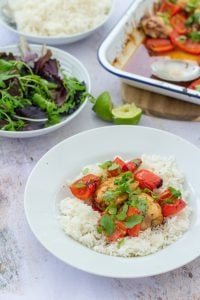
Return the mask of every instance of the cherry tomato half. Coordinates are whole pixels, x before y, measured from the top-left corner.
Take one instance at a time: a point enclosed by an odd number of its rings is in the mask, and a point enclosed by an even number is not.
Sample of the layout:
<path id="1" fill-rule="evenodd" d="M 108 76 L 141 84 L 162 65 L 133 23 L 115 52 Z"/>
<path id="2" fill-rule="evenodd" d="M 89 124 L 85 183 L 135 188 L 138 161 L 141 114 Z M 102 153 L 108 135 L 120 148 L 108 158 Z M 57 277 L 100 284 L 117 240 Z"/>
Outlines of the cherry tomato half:
<path id="1" fill-rule="evenodd" d="M 84 200 L 88 199 L 93 195 L 100 183 L 101 182 L 100 177 L 97 176 L 92 174 L 89 174 L 79 179 L 70 185 L 70 187 L 69 187 L 73 195 L 79 199 Z"/>

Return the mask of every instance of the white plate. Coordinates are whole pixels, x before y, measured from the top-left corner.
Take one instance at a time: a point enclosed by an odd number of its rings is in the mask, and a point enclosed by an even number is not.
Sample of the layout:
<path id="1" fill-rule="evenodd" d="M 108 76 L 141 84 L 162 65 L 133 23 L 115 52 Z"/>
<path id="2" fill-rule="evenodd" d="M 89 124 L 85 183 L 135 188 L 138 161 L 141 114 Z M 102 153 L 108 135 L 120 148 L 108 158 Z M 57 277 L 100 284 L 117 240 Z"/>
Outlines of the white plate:
<path id="1" fill-rule="evenodd" d="M 98 57 L 101 64 L 106 70 L 115 75 L 120 77 L 123 82 L 127 83 L 136 87 L 165 95 L 185 101 L 193 103 L 200 105 L 200 92 L 170 83 L 142 76 L 122 70 L 117 68 L 112 65 L 113 61 L 118 57 L 127 41 L 128 36 L 132 31 L 133 28 L 136 28 L 144 14 L 151 11 L 155 0 L 135 0 L 125 13 L 124 15 L 105 39 L 101 45 L 98 51 Z M 141 60 L 141 66 L 143 63 Z"/>
<path id="2" fill-rule="evenodd" d="M 17 34 L 26 38 L 26 40 L 34 43 L 52 45 L 58 45 L 69 44 L 83 39 L 87 37 L 92 34 L 101 27 L 108 21 L 112 14 L 114 10 L 116 2 L 116 0 L 112 0 L 112 5 L 110 11 L 104 20 L 99 24 L 96 27 L 84 32 L 76 34 L 71 35 L 55 36 L 36 36 L 24 33 L 21 31 L 17 30 L 14 26 L 10 25 L 3 14 L 1 7 L 8 1 L 6 0 L 1 0 L 0 9 L 0 23 L 8 29 L 13 32 Z"/>
<path id="3" fill-rule="evenodd" d="M 90 92 L 91 88 L 90 78 L 88 73 L 86 69 L 82 63 L 76 58 L 70 54 L 64 51 L 48 46 L 48 49 L 52 50 L 53 57 L 57 59 L 60 63 L 60 67 L 61 67 L 64 73 L 72 77 L 76 77 L 79 80 L 85 82 L 88 92 Z M 60 123 L 44 128 L 35 130 L 27 131 L 6 131 L 0 130 L 0 136 L 12 138 L 27 138 L 42 135 L 53 131 L 63 126 L 69 122 L 74 118 L 78 116 L 78 115 L 82 110 L 86 104 L 87 99 L 76 111 L 67 117 L 63 117 Z M 10 52 L 16 55 L 20 55 L 20 52 L 18 46 L 14 45 L 12 46 L 0 47 L 0 52 L 5 52 L 9 53 Z M 41 54 L 42 46 L 40 45 L 34 45 L 30 44 L 29 46 L 32 51 L 36 53 Z"/>
<path id="4" fill-rule="evenodd" d="M 33 170 L 27 182 L 24 201 L 26 217 L 31 228 L 34 234 L 41 244 L 53 254 L 64 262 L 84 271 L 103 276 L 125 278 L 134 278 L 154 275 L 169 271 L 188 263 L 200 255 L 200 187 L 199 182 L 200 150 L 193 145 L 179 137 L 160 130 L 136 126 L 111 126 L 91 130 L 80 133 L 65 140 L 54 147 L 42 157 Z M 189 201 L 193 211 L 190 229 L 178 241 L 154 254 L 143 257 L 130 258 L 114 257 L 98 253 L 83 246 L 66 235 L 59 227 L 57 220 L 58 212 L 57 207 L 58 201 L 62 198 L 59 192 L 68 179 L 75 177 L 85 165 L 107 160 L 116 155 L 120 155 L 126 159 L 143 154 L 155 154 L 163 156 L 175 156 L 178 166 L 185 174 L 191 194 Z"/>

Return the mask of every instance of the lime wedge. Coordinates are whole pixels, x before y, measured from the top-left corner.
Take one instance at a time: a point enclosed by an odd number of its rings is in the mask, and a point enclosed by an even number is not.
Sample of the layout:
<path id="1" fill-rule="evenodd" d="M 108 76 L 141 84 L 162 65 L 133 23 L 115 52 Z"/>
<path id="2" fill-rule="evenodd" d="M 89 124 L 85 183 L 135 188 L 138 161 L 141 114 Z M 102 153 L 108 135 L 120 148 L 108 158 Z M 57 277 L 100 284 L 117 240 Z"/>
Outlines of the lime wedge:
<path id="1" fill-rule="evenodd" d="M 111 98 L 108 92 L 103 92 L 103 93 L 99 95 L 95 102 L 94 107 L 93 105 L 92 109 L 96 114 L 97 116 L 103 120 L 108 121 L 113 121 L 112 111 L 113 105 L 111 99 Z"/>
<path id="2" fill-rule="evenodd" d="M 139 108 L 134 104 L 126 104 L 112 109 L 113 119 L 114 123 L 117 124 L 122 124 L 134 125 L 139 123 L 142 114 L 142 110 Z"/>

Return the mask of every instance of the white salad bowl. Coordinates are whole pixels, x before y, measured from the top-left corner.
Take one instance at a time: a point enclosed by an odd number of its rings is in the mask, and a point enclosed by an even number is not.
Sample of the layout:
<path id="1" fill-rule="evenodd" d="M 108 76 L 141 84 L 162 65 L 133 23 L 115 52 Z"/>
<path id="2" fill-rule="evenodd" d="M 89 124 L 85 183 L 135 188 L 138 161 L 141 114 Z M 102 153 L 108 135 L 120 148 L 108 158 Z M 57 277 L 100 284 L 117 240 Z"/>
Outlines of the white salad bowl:
<path id="1" fill-rule="evenodd" d="M 186 264 L 198 257 L 200 254 L 200 191 L 199 178 L 200 150 L 189 142 L 173 134 L 160 130 L 145 127 L 135 126 L 111 126 L 91 130 L 80 133 L 69 138 L 56 145 L 41 158 L 32 171 L 28 179 L 25 190 L 24 200 L 25 214 L 31 229 L 35 236 L 45 248 L 62 261 L 81 270 L 94 274 L 111 277 L 126 278 L 132 278 L 150 276 L 173 270 Z M 164 157 L 174 157 L 178 167 L 184 174 L 186 181 L 186 188 L 190 194 L 188 200 L 189 206 L 192 210 L 189 229 L 177 241 L 153 254 L 141 257 L 116 257 L 103 254 L 94 251 L 84 246 L 65 234 L 62 230 L 59 225 L 58 217 L 59 213 L 58 204 L 70 192 L 66 183 L 76 177 L 85 166 L 111 159 L 115 156 L 119 155 L 125 159 L 129 159 L 133 157 L 140 157 L 144 153 L 148 155 L 158 155 Z"/>
<path id="2" fill-rule="evenodd" d="M 41 36 L 33 35 L 25 33 L 17 29 L 16 26 L 10 23 L 3 13 L 2 9 L 1 7 L 8 1 L 6 0 L 2 0 L 2 2 L 0 5 L 0 23 L 4 26 L 9 30 L 21 36 L 24 36 L 26 39 L 28 41 L 39 44 L 56 45 L 70 44 L 76 42 L 85 38 L 92 34 L 101 27 L 108 21 L 112 14 L 114 10 L 116 2 L 116 0 L 112 0 L 112 4 L 110 10 L 105 19 L 96 26 L 86 31 L 71 35 L 67 35 Z"/>
<path id="3" fill-rule="evenodd" d="M 52 57 L 57 59 L 64 74 L 68 75 L 68 76 L 77 78 L 80 82 L 84 82 L 87 88 L 87 91 L 90 92 L 91 88 L 90 78 L 88 72 L 82 63 L 76 58 L 70 54 L 62 50 L 52 47 L 48 47 L 51 51 L 53 55 Z M 41 135 L 49 133 L 65 125 L 73 119 L 78 116 L 78 115 L 82 110 L 86 104 L 87 98 L 79 107 L 77 110 L 70 115 L 62 118 L 60 122 L 54 125 L 40 129 L 25 131 L 10 131 L 0 130 L 0 136 L 4 137 L 15 138 L 27 138 Z M 0 47 L 0 52 L 12 53 L 15 55 L 20 55 L 20 51 L 17 45 L 12 46 Z M 41 56 L 42 47 L 44 46 L 38 45 L 34 45 L 30 44 L 29 46 L 31 50 Z"/>
<path id="4" fill-rule="evenodd" d="M 121 69 L 114 66 L 113 62 L 120 57 L 118 56 L 126 57 L 122 54 L 125 45 L 126 45 L 129 36 L 132 32 L 138 25 L 142 17 L 148 12 L 152 11 L 155 0 L 135 0 L 124 14 L 121 19 L 112 30 L 108 35 L 100 46 L 98 52 L 98 57 L 99 61 L 104 68 L 111 73 L 119 77 L 122 81 L 138 88 L 148 90 L 156 93 L 161 94 L 181 100 L 193 103 L 200 105 L 200 92 L 177 85 L 159 80 L 138 75 Z M 133 52 L 130 46 L 127 50 L 126 55 Z M 141 59 L 141 67 L 144 63 Z"/>

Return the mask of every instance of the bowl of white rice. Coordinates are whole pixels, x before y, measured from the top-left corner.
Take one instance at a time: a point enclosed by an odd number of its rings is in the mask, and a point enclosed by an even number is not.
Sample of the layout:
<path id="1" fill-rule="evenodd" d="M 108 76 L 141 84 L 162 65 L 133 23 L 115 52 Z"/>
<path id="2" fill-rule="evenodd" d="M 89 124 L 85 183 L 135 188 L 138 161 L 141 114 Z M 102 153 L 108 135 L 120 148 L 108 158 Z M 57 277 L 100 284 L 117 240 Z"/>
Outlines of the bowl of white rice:
<path id="1" fill-rule="evenodd" d="M 199 178 L 200 150 L 189 142 L 177 136 L 161 130 L 139 126 L 109 126 L 86 131 L 73 136 L 61 142 L 46 153 L 36 165 L 30 175 L 25 188 L 24 203 L 26 217 L 32 231 L 41 244 L 54 255 L 66 263 L 81 270 L 98 275 L 122 278 L 135 278 L 156 275 L 178 268 L 197 258 L 200 254 L 200 242 L 199 238 L 200 230 L 200 204 L 199 197 L 200 193 Z M 163 189 L 170 185 L 181 191 L 187 206 L 175 216 L 169 218 L 165 223 L 155 230 L 148 229 L 142 232 L 139 237 L 125 238 L 125 243 L 119 246 L 116 242 L 107 243 L 104 236 L 100 235 L 96 229 L 100 215 L 84 202 L 76 198 L 70 193 L 69 186 L 73 181 L 81 177 L 86 171 L 101 176 L 98 164 L 112 158 L 117 155 L 126 161 L 134 157 L 141 157 L 146 168 L 159 175 L 163 180 Z"/>
<path id="2" fill-rule="evenodd" d="M 46 0 L 42 1 L 38 0 L 29 0 L 25 1 L 21 0 L 2 0 L 1 2 L 0 19 L 1 23 L 10 30 L 25 37 L 29 41 L 37 43 L 56 45 L 63 44 L 68 44 L 83 39 L 91 34 L 106 23 L 114 10 L 115 0 L 103 0 L 99 1 L 91 0 L 56 0 L 58 1 Z"/>

